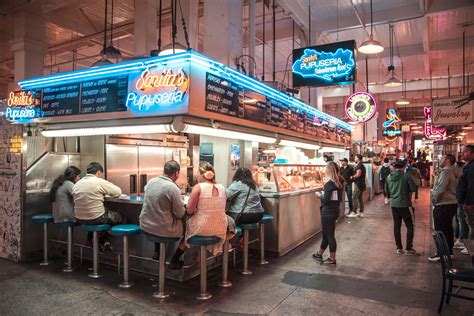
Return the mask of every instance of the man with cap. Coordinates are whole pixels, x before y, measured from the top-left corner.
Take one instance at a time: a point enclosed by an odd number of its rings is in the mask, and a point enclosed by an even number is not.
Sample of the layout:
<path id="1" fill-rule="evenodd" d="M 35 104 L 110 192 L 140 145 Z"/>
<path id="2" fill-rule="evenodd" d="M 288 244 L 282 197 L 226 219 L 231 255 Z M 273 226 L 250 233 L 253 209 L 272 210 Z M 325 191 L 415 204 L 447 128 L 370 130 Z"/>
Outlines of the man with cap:
<path id="1" fill-rule="evenodd" d="M 344 189 L 347 195 L 347 197 L 349 204 L 349 214 L 353 213 L 352 191 L 352 182 L 351 178 L 354 174 L 354 169 L 353 167 L 349 165 L 349 162 L 347 158 L 342 158 L 344 159 L 340 159 L 341 164 L 340 173 L 341 175 L 344 179 Z"/>
<path id="2" fill-rule="evenodd" d="M 403 161 L 397 161 L 394 166 L 395 170 L 387 177 L 385 184 L 385 190 L 391 200 L 390 201 L 394 223 L 394 235 L 398 254 L 413 255 L 417 253 L 413 248 L 414 226 L 414 216 L 411 201 L 411 195 L 416 189 L 414 182 L 411 176 L 404 172 L 405 164 Z M 403 219 L 407 229 L 407 241 L 405 250 L 404 251 L 401 239 L 401 225 Z"/>

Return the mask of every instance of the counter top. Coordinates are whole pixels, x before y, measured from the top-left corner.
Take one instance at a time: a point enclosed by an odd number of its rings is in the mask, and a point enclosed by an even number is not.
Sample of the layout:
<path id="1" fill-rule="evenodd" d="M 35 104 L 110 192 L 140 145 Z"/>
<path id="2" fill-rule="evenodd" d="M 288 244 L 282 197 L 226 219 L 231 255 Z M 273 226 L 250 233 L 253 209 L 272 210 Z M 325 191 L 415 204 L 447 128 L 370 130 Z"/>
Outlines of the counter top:
<path id="1" fill-rule="evenodd" d="M 320 191 L 324 188 L 322 187 L 318 187 L 320 188 L 313 188 L 298 190 L 286 192 L 260 192 L 261 197 L 268 198 L 274 198 L 278 197 L 291 196 L 304 194 L 309 193 Z"/>
<path id="2" fill-rule="evenodd" d="M 119 197 L 106 197 L 104 198 L 105 202 L 110 202 L 127 204 L 131 204 L 142 205 L 144 200 L 144 198 L 143 197 L 133 196 L 123 196 Z"/>

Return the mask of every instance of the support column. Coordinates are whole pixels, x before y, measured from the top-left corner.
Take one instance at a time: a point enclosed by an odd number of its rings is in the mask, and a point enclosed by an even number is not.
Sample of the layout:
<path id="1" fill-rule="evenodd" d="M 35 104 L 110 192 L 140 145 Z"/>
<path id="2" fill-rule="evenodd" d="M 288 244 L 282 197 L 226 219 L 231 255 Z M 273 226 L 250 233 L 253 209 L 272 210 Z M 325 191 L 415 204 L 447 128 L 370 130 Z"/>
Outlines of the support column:
<path id="1" fill-rule="evenodd" d="M 242 54 L 243 41 L 242 34 L 243 0 L 206 0 L 204 3 L 204 54 L 230 67 L 235 67 L 235 59 Z"/>
<path id="2" fill-rule="evenodd" d="M 157 5 L 155 0 L 135 0 L 134 15 L 135 18 L 134 23 L 134 55 L 137 57 L 144 57 L 150 55 L 150 51 L 157 48 Z"/>
<path id="3" fill-rule="evenodd" d="M 256 0 L 249 0 L 249 56 L 255 59 L 256 32 L 256 27 L 255 29 L 256 19 Z M 250 75 L 255 77 L 255 67 L 253 61 L 249 61 L 249 73 Z"/>
<path id="4" fill-rule="evenodd" d="M 177 22 L 176 20 L 177 28 L 177 41 L 186 47 L 186 43 L 183 29 L 182 20 L 182 16 L 184 16 L 185 21 L 190 44 L 190 48 L 194 50 L 194 51 L 198 51 L 198 41 L 199 19 L 198 15 L 199 13 L 199 1 L 193 0 L 181 0 L 181 7 L 183 11 L 183 14 L 181 12 L 178 1 L 177 16 Z"/>

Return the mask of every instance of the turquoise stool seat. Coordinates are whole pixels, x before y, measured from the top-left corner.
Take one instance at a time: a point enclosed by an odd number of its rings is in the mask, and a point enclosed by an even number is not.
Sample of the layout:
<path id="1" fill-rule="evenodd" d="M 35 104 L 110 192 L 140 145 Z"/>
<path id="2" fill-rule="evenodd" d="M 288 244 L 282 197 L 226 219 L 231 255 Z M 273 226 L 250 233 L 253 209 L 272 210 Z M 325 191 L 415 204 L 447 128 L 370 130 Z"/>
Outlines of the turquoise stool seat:
<path id="1" fill-rule="evenodd" d="M 195 246 L 199 246 L 200 254 L 200 293 L 197 297 L 197 299 L 202 300 L 206 300 L 211 298 L 212 296 L 207 290 L 207 255 L 206 246 L 213 245 L 219 243 L 221 239 L 215 236 L 193 236 L 187 240 L 187 244 L 188 243 Z M 225 247 L 227 247 L 227 243 L 225 243 Z"/>
<path id="2" fill-rule="evenodd" d="M 54 220 L 52 214 L 48 213 L 49 214 L 41 214 L 35 215 L 32 217 L 32 221 L 37 224 L 41 224 L 54 222 Z"/>
<path id="3" fill-rule="evenodd" d="M 193 236 L 187 240 L 188 243 L 195 246 L 199 246 L 203 245 L 204 246 L 213 245 L 219 242 L 220 240 L 220 238 L 213 236 L 209 237 L 205 236 Z"/>
<path id="4" fill-rule="evenodd" d="M 139 226 L 135 224 L 122 224 L 124 225 L 119 225 L 113 226 L 111 230 L 111 234 L 115 236 L 134 236 L 140 234 L 141 230 L 140 226 Z"/>
<path id="5" fill-rule="evenodd" d="M 99 278 L 103 276 L 99 273 L 99 238 L 98 233 L 101 232 L 105 232 L 107 231 L 112 227 L 108 224 L 83 224 L 81 227 L 83 231 L 92 232 L 93 234 L 93 271 L 89 275 L 90 278 Z"/>
<path id="6" fill-rule="evenodd" d="M 259 223 L 253 223 L 249 224 L 240 224 L 239 226 L 241 229 L 245 231 L 246 230 L 251 230 L 258 229 L 259 227 Z"/>
<path id="7" fill-rule="evenodd" d="M 81 228 L 82 228 L 82 230 L 89 232 L 102 232 L 107 231 L 112 227 L 108 224 L 83 224 Z"/>
<path id="8" fill-rule="evenodd" d="M 264 224 L 267 224 L 272 222 L 274 218 L 272 215 L 268 214 L 264 214 L 260 222 L 260 230 L 259 235 L 260 235 L 259 239 L 260 243 L 260 257 L 259 264 L 263 265 L 268 264 L 268 262 L 265 258 L 265 249 L 264 251 L 265 243 L 265 237 Z"/>
<path id="9" fill-rule="evenodd" d="M 159 287 L 158 292 L 153 293 L 153 297 L 160 299 L 164 299 L 168 298 L 171 294 L 166 293 L 165 289 L 166 267 L 166 248 L 167 244 L 172 243 L 178 242 L 182 237 L 168 237 L 160 236 L 148 233 L 149 232 L 144 232 L 147 240 L 154 243 L 158 243 L 160 248 L 159 259 Z"/>
<path id="10" fill-rule="evenodd" d="M 81 225 L 80 223 L 73 221 L 68 221 L 64 222 L 60 222 L 55 224 L 60 228 L 66 228 L 68 233 L 67 242 L 67 265 L 64 269 L 63 267 L 63 272 L 73 272 L 74 270 L 72 266 L 72 259 L 73 237 L 73 228 Z"/>
<path id="11" fill-rule="evenodd" d="M 38 224 L 43 224 L 43 260 L 40 264 L 40 265 L 45 266 L 49 264 L 48 259 L 48 226 L 47 228 L 48 223 L 50 223 L 55 222 L 51 213 L 47 213 L 45 214 L 40 214 L 32 216 L 32 222 Z"/>
<path id="12" fill-rule="evenodd" d="M 242 234 L 242 230 L 241 228 L 237 226 L 236 228 L 236 232 L 235 237 L 240 237 Z"/>
<path id="13" fill-rule="evenodd" d="M 81 226 L 81 224 L 77 222 L 69 221 L 65 221 L 67 222 L 62 222 L 56 223 L 57 226 L 61 228 L 65 228 Z"/>
<path id="14" fill-rule="evenodd" d="M 124 224 L 120 225 L 116 225 L 111 228 L 111 234 L 115 236 L 123 236 L 123 271 L 124 279 L 119 285 L 119 287 L 124 288 L 128 288 L 133 286 L 133 282 L 129 282 L 129 247 L 128 236 L 135 236 L 140 234 L 141 230 L 140 226 L 135 224 Z"/>
<path id="15" fill-rule="evenodd" d="M 269 214 L 264 214 L 260 222 L 260 223 L 264 224 L 269 223 L 272 221 L 273 221 L 273 216 Z"/>

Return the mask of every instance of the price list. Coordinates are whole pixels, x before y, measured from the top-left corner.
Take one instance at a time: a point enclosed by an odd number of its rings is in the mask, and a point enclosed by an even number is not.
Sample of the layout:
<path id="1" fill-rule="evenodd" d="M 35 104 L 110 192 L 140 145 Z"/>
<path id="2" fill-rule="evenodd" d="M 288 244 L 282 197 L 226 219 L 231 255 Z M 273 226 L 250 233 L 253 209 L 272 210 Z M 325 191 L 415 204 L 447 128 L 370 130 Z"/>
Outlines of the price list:
<path id="1" fill-rule="evenodd" d="M 122 111 L 128 110 L 125 104 L 128 86 L 128 76 L 117 77 L 99 79 L 88 81 L 82 83 L 80 109 L 80 114 L 86 114 Z"/>
<path id="2" fill-rule="evenodd" d="M 206 78 L 206 110 L 208 111 L 217 113 L 234 117 L 244 117 L 244 106 L 240 102 L 240 96 L 242 93 L 239 86 L 229 81 L 217 76 L 207 73 Z"/>
<path id="3" fill-rule="evenodd" d="M 62 86 L 47 88 L 43 89 L 43 93 L 42 97 L 41 108 L 45 117 L 62 116 L 70 115 L 74 115 L 79 113 L 80 85 L 79 83 Z"/>

